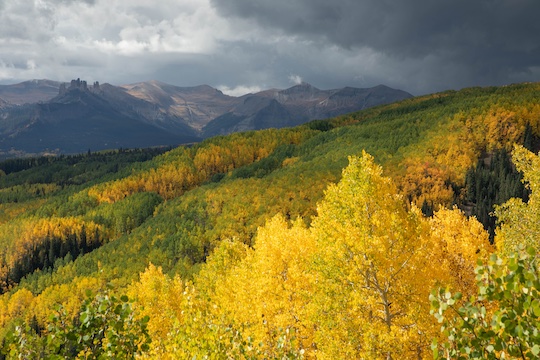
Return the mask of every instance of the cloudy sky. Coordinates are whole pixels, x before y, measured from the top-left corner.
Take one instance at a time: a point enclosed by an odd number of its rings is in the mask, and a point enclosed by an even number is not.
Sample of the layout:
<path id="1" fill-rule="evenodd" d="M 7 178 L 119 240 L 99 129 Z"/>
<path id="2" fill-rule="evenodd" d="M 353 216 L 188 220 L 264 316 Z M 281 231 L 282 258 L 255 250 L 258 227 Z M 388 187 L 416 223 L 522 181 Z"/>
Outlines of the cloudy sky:
<path id="1" fill-rule="evenodd" d="M 88 81 L 108 82 L 117 85 L 155 79 L 179 86 L 210 85 L 235 95 L 272 87 L 286 88 L 304 80 L 324 90 L 346 86 L 367 87 L 383 84 L 408 91 L 415 95 L 470 86 L 498 85 L 526 81 L 540 81 L 540 0 L 220 0 L 0 0 L 0 83 L 7 84 L 23 80 L 44 78 L 63 81 L 79 77 Z"/>

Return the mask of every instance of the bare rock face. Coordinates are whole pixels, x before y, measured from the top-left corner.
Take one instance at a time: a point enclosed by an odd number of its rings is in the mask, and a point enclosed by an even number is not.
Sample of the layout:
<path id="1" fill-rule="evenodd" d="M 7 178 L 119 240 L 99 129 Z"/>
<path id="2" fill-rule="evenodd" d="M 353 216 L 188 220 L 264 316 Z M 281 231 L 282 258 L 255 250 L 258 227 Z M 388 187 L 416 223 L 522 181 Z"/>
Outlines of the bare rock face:
<path id="1" fill-rule="evenodd" d="M 69 86 L 65 83 L 60 84 L 58 95 L 63 95 L 70 91 L 76 90 L 85 91 L 100 92 L 101 90 L 100 85 L 98 81 L 95 81 L 92 86 L 93 87 L 88 87 L 87 81 L 83 80 L 80 80 L 80 78 L 75 79 L 70 82 Z"/>
<path id="2" fill-rule="evenodd" d="M 175 116 L 183 119 L 187 125 L 200 132 L 204 126 L 214 119 L 228 112 L 236 105 L 243 101 L 239 98 L 229 96 L 224 94 L 220 91 L 207 85 L 203 85 L 191 87 L 180 87 L 171 85 L 157 81 L 150 81 L 122 86 L 129 94 L 139 99 L 145 100 L 156 105 L 162 113 L 171 116 Z"/>

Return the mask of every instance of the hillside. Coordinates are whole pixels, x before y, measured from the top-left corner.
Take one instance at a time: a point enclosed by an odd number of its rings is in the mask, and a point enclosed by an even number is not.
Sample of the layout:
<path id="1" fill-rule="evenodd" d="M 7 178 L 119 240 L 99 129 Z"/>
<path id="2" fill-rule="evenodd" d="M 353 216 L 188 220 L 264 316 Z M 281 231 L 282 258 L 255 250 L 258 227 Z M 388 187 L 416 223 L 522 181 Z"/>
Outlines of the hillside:
<path id="1" fill-rule="evenodd" d="M 0 85 L 0 98 L 2 98 L 9 103 L 17 105 L 20 105 L 50 100 L 58 94 L 58 90 L 60 86 L 60 82 L 45 79 L 41 80 L 35 80 L 25 81 L 17 84 L 9 85 Z"/>
<path id="2" fill-rule="evenodd" d="M 35 334 L 44 334 L 55 304 L 62 304 L 67 318 L 78 312 L 87 292 L 128 294 L 139 317 L 149 315 L 147 331 L 152 338 L 150 357 L 190 358 L 210 353 L 271 358 L 303 353 L 307 357 L 384 357 L 397 342 L 394 358 L 416 358 L 430 353 L 431 338 L 437 337 L 440 326 L 429 314 L 428 294 L 436 284 L 448 284 L 466 294 L 474 294 L 474 267 L 478 258 L 491 251 L 488 232 L 474 218 L 468 219 L 453 204 L 471 213 L 516 196 L 529 196 L 519 189 L 520 178 L 512 165 L 496 168 L 517 142 L 538 152 L 540 129 L 540 84 L 520 84 L 503 87 L 473 88 L 414 98 L 288 129 L 267 129 L 210 138 L 189 147 L 178 147 L 158 156 L 155 152 L 141 158 L 130 152 L 82 155 L 69 161 L 36 160 L 25 163 L 0 163 L 0 244 L 0 338 L 14 333 L 19 320 L 33 325 L 23 334 L 39 343 Z M 381 277 L 398 278 L 390 300 L 378 301 L 382 293 L 365 289 L 354 266 L 363 266 L 363 258 L 372 259 Z M 498 172 L 509 171 L 505 186 L 492 180 L 488 196 L 475 196 L 476 183 Z M 398 321 L 368 316 L 388 308 L 393 300 Z M 403 266 L 399 276 L 384 271 Z M 361 352 L 369 348 L 371 355 Z"/>

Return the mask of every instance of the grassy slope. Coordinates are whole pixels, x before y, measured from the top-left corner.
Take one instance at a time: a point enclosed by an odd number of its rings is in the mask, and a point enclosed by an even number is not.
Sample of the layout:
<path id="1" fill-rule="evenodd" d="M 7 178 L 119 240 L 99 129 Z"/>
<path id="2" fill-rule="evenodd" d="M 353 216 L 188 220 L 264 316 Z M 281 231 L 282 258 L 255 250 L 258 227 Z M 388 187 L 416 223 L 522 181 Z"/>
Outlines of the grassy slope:
<path id="1" fill-rule="evenodd" d="M 220 240 L 231 238 L 251 244 L 257 227 L 279 212 L 291 218 L 303 217 L 308 223 L 328 183 L 338 181 L 348 155 L 369 151 L 385 167 L 385 171 L 396 180 L 403 192 L 412 200 L 421 201 L 427 199 L 449 205 L 460 196 L 455 190 L 463 187 L 465 171 L 474 164 L 482 153 L 498 147 L 510 147 L 513 142 L 522 140 L 525 124 L 530 123 L 536 136 L 540 133 L 539 83 L 496 88 L 476 88 L 437 94 L 413 99 L 299 127 L 296 131 L 304 135 L 298 144 L 285 143 L 277 146 L 268 156 L 254 163 L 210 177 L 201 185 L 161 203 L 146 221 L 125 233 L 115 234 L 114 239 L 101 247 L 74 260 L 58 261 L 54 270 L 38 271 L 22 280 L 20 285 L 38 294 L 57 284 L 69 284 L 72 288 L 84 277 L 97 278 L 111 282 L 121 288 L 137 278 L 149 262 L 163 267 L 165 271 L 190 277 Z M 89 216 L 99 205 L 92 203 L 83 206 L 76 202 L 87 198 L 88 188 L 101 181 L 93 179 L 68 188 L 26 200 L 26 207 L 12 203 L 2 204 L 0 212 L 4 227 L 24 216 L 48 216 L 48 209 L 63 206 L 65 215 Z M 132 172 L 121 172 L 116 175 L 103 175 L 103 181 L 124 177 L 183 160 L 177 153 L 184 150 L 176 149 L 165 155 L 133 167 Z M 234 141 L 221 138 L 209 140 L 191 150 L 195 153 L 218 142 L 230 147 Z M 271 135 L 278 138 L 288 130 L 277 130 Z M 232 139 L 254 135 L 249 133 Z M 425 183 L 414 179 L 429 179 Z"/>

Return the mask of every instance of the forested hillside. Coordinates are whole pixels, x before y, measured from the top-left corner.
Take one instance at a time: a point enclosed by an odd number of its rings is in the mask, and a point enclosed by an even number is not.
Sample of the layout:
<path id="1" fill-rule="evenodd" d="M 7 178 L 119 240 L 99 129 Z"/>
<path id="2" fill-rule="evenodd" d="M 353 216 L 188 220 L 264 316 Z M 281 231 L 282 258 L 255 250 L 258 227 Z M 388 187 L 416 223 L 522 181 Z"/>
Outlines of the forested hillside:
<path id="1" fill-rule="evenodd" d="M 531 153 L 540 149 L 540 84 L 520 84 L 503 87 L 473 88 L 419 97 L 289 129 L 272 129 L 211 138 L 193 146 L 164 150 L 126 150 L 67 157 L 9 161 L 0 164 L 0 335 L 3 356 L 10 358 L 76 357 L 155 358 L 329 358 L 412 359 L 433 357 L 432 340 L 440 341 L 442 357 L 454 346 L 440 331 L 444 310 L 429 309 L 451 298 L 435 301 L 429 294 L 441 287 L 468 299 L 478 292 L 474 267 L 495 252 L 505 261 L 519 244 L 536 246 L 540 160 Z M 498 308 L 492 304 L 485 315 L 495 314 Z M 508 348 L 493 348 L 497 356 Z M 491 214 L 494 210 L 501 222 L 500 226 Z M 529 187 L 522 185 L 523 173 Z"/>

